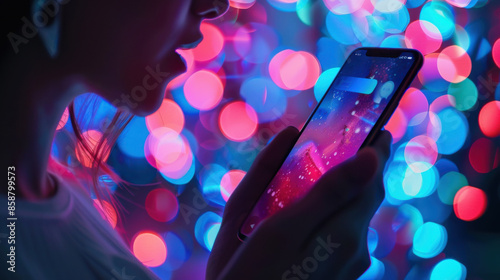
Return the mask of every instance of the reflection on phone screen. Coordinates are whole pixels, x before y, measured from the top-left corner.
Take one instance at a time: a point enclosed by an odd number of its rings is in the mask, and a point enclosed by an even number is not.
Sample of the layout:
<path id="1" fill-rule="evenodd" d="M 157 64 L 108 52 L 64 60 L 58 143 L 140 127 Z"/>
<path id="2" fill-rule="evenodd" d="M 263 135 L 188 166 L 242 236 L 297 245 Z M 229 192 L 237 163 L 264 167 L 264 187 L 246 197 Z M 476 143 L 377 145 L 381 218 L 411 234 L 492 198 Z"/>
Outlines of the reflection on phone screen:
<path id="1" fill-rule="evenodd" d="M 304 130 L 293 149 L 255 206 L 241 229 L 242 234 L 249 235 L 258 223 L 269 216 L 304 196 L 323 173 L 354 155 L 359 149 L 387 105 L 390 99 L 405 77 L 414 62 L 411 53 L 404 53 L 398 57 L 384 57 L 366 56 L 366 50 L 357 50 L 347 61 L 338 74 L 337 77 Z"/>

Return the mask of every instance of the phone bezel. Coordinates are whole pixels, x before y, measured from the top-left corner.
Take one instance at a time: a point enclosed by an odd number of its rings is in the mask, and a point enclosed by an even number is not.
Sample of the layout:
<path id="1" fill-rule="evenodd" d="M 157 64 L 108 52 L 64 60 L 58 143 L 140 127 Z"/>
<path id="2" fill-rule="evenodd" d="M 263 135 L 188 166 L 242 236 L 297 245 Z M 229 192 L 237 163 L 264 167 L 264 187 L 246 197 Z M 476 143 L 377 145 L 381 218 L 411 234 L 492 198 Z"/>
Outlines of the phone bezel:
<path id="1" fill-rule="evenodd" d="M 414 56 L 414 62 L 399 86 L 395 92 L 373 127 L 360 147 L 360 149 L 369 145 L 374 139 L 376 135 L 383 127 L 387 122 L 397 107 L 404 93 L 413 81 L 423 64 L 423 57 L 419 50 L 402 48 L 386 48 L 364 47 L 355 49 L 351 52 L 342 66 L 339 71 L 340 72 L 348 61 L 356 52 L 366 50 L 366 56 L 387 57 L 397 57 L 406 52 L 411 52 Z M 299 133 L 296 140 L 298 140 L 316 112 L 326 96 L 335 82 L 338 76 L 337 76 L 332 82 L 323 96 L 309 116 Z M 241 232 L 241 228 L 246 221 L 248 217 L 247 215 L 240 226 L 239 224 L 237 235 L 238 239 L 243 242 L 248 237 Z M 254 204 L 250 211 L 252 211 L 258 201 L 258 199 Z M 289 154 L 295 145 L 295 142 L 287 155 Z M 266 188 L 274 177 L 274 175 L 267 184 Z M 259 198 L 262 196 L 262 193 Z"/>

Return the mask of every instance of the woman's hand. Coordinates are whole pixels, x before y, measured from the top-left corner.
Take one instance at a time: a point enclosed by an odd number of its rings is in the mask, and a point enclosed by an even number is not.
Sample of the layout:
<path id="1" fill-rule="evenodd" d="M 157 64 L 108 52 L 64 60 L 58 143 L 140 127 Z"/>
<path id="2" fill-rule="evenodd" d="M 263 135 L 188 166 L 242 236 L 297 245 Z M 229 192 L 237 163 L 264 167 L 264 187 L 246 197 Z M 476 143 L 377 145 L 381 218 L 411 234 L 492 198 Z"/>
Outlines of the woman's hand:
<path id="1" fill-rule="evenodd" d="M 261 152 L 245 177 L 230 198 L 225 208 L 221 227 L 208 262 L 206 279 L 288 279 L 292 280 L 307 279 L 356 279 L 368 268 L 370 261 L 366 240 L 369 222 L 382 201 L 384 197 L 382 174 L 386 162 L 390 154 L 391 135 L 387 132 L 381 132 L 373 145 L 358 152 L 354 157 L 330 170 L 319 179 L 308 195 L 292 206 L 282 210 L 261 223 L 257 227 L 243 244 L 237 237 L 238 231 L 254 204 L 278 170 L 295 142 L 298 135 L 297 129 L 289 127 L 283 131 Z"/>

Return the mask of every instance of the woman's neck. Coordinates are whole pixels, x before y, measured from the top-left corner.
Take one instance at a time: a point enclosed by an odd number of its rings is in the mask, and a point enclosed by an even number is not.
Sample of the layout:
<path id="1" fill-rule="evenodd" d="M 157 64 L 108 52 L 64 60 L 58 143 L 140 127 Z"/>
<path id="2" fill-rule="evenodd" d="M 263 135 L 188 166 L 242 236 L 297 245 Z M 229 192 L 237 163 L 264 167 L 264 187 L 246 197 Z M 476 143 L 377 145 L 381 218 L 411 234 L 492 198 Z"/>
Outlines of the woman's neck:
<path id="1" fill-rule="evenodd" d="M 62 78 L 55 71 L 51 71 L 50 63 L 46 60 L 41 63 L 33 63 L 34 60 L 25 59 L 26 63 L 17 58 L 13 58 L 8 63 L 3 65 L 0 73 L 5 100 L 1 104 L 2 116 L 3 127 L 7 129 L 5 136 L 4 149 L 1 162 L 5 173 L 11 165 L 15 170 L 15 182 L 16 187 L 14 191 L 16 198 L 31 200 L 39 200 L 51 197 L 55 192 L 55 187 L 47 170 L 53 137 L 60 118 L 68 104 L 79 93 L 74 87 L 75 78 Z M 7 194 L 7 188 L 2 188 L 2 193 Z M 20 69 L 30 69 L 25 71 Z"/>

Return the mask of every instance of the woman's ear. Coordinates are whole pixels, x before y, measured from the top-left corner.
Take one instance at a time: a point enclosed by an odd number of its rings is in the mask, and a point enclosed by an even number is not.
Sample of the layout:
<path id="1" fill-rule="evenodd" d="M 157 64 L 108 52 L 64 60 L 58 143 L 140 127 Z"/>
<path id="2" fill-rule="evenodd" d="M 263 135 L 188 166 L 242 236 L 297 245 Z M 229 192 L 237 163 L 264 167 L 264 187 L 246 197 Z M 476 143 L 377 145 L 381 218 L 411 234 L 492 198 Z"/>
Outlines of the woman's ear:
<path id="1" fill-rule="evenodd" d="M 61 19 L 62 7 L 60 1 L 52 0 L 33 0 L 31 11 L 32 21 L 35 27 L 38 28 L 38 32 L 41 40 L 51 58 L 57 57 L 59 50 L 59 43 Z"/>

